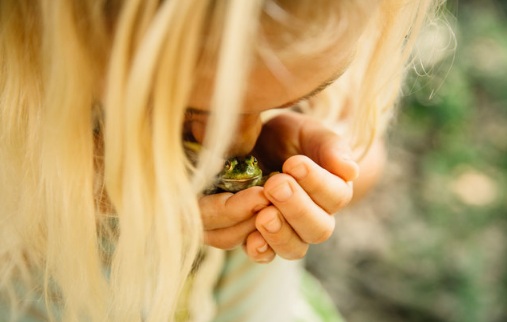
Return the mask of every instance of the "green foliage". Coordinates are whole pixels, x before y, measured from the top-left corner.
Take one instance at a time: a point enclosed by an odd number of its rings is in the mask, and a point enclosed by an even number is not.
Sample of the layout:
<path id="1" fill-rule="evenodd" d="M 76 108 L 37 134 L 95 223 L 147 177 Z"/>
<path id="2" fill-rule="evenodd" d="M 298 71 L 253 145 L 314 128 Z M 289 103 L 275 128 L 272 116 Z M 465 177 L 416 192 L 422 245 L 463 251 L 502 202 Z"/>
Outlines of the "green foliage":
<path id="1" fill-rule="evenodd" d="M 388 182 L 369 200 L 377 215 L 381 216 L 381 224 L 388 245 L 380 252 L 371 246 L 345 251 L 338 249 L 338 256 L 349 264 L 333 264 L 339 274 L 340 291 L 331 290 L 346 319 L 351 322 L 377 321 L 384 322 L 496 322 L 507 321 L 507 1 L 477 0 L 449 1 L 450 10 L 456 19 L 455 34 L 457 46 L 453 54 L 433 65 L 427 74 L 416 70 L 410 77 L 411 81 L 401 108 L 398 122 L 390 136 L 391 145 L 404 152 L 392 155 L 393 162 L 400 163 L 402 174 L 397 176 L 397 182 Z M 322 279 L 326 280 L 323 269 L 315 268 Z"/>
<path id="2" fill-rule="evenodd" d="M 415 206 L 414 213 L 407 217 L 406 222 L 418 217 L 426 232 L 407 241 L 398 230 L 407 228 L 402 221 L 392 226 L 396 249 L 383 265 L 392 267 L 391 279 L 403 279 L 404 303 L 400 304 L 401 308 L 417 307 L 421 317 L 450 322 L 507 321 L 506 291 L 507 269 L 506 235 L 507 201 L 507 26 L 505 15 L 492 1 L 464 2 L 458 11 L 457 48 L 449 72 L 435 94 L 435 84 L 430 82 L 412 95 L 406 97 L 399 127 L 394 134 L 402 138 L 401 144 L 418 158 L 414 166 L 418 176 L 411 194 Z M 446 60 L 433 70 L 437 73 L 448 68 Z M 416 239 L 430 238 L 432 242 L 420 242 Z M 412 321 L 418 321 L 416 313 Z"/>
<path id="3" fill-rule="evenodd" d="M 422 307 L 426 313 L 431 312 L 442 321 L 490 322 L 507 320 L 506 291 L 507 269 L 506 235 L 507 229 L 507 40 L 507 26 L 505 15 L 498 4 L 490 1 L 464 2 L 457 12 L 457 36 L 458 45 L 452 65 L 439 90 L 435 94 L 433 84 L 423 87 L 421 91 L 407 97 L 396 134 L 402 137 L 402 145 L 418 157 L 416 168 L 418 184 L 413 185 L 412 196 L 415 206 L 414 213 L 405 220 L 413 220 L 416 216 L 425 227 L 426 234 L 415 238 L 432 238 L 432 243 L 419 243 L 414 239 L 409 244 L 400 239 L 396 250 L 385 264 L 394 266 L 395 273 L 423 260 L 429 266 L 428 270 L 421 269 L 410 275 L 403 284 L 408 298 L 414 306 Z M 396 237 L 405 226 L 401 223 L 391 231 Z M 439 305 L 440 301 L 447 301 L 447 305 Z M 432 96 L 432 100 L 425 99 Z"/>

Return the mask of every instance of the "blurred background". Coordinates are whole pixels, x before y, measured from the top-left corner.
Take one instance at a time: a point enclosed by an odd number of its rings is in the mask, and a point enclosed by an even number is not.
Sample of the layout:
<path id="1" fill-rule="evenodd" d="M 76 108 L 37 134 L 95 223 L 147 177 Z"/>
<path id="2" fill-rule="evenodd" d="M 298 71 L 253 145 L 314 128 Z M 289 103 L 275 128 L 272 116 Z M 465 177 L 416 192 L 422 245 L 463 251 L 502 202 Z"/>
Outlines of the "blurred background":
<path id="1" fill-rule="evenodd" d="M 308 256 L 308 269 L 319 278 L 348 322 L 507 322 L 507 0 L 449 0 L 447 7 L 448 15 L 445 20 L 430 27 L 418 49 L 429 53 L 424 69 L 417 64 L 412 73 L 398 117 L 388 137 L 390 159 L 383 179 L 367 198 L 337 216 L 337 229 L 332 239 L 322 245 L 312 247 Z"/>

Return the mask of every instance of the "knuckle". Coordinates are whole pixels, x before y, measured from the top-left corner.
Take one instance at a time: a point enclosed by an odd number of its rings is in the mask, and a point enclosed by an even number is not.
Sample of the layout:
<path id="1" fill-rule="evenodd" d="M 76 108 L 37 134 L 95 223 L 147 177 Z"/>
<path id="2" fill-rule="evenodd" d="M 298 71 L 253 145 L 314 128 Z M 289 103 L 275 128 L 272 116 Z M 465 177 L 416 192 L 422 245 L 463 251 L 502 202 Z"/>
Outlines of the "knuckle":
<path id="1" fill-rule="evenodd" d="M 311 214 L 306 207 L 298 207 L 300 208 L 296 208 L 291 211 L 284 213 L 284 215 L 286 218 L 288 222 L 296 222 L 300 221 L 305 218 L 308 218 L 309 214 L 310 216 Z"/>
<path id="2" fill-rule="evenodd" d="M 349 187 L 348 186 L 342 193 L 338 194 L 335 198 L 334 204 L 326 210 L 330 214 L 332 214 L 338 212 L 339 210 L 344 208 L 351 202 L 353 195 L 353 190 Z"/>
<path id="3" fill-rule="evenodd" d="M 333 233 L 328 230 L 325 230 L 319 235 L 311 240 L 309 240 L 309 243 L 314 244 L 318 244 L 322 243 L 326 241 L 330 238 L 332 234 Z"/>
<path id="4" fill-rule="evenodd" d="M 326 241 L 333 235 L 334 229 L 334 216 L 333 218 L 332 222 L 333 224 L 322 228 L 319 234 L 314 235 L 310 240 L 307 240 L 308 243 L 313 244 L 318 244 L 322 243 Z"/>
<path id="5" fill-rule="evenodd" d="M 235 223 L 238 221 L 238 217 L 237 212 L 233 211 L 222 211 L 219 216 L 222 216 L 222 220 L 227 223 L 231 223 L 229 224 Z"/>
<path id="6" fill-rule="evenodd" d="M 304 258 L 306 255 L 309 247 L 308 244 L 304 244 L 300 246 L 290 250 L 289 252 L 279 254 L 280 256 L 281 257 L 287 260 L 298 260 Z"/>
<path id="7" fill-rule="evenodd" d="M 279 247 L 286 245 L 288 243 L 288 239 L 286 235 L 281 233 L 276 233 L 278 234 L 272 234 L 268 237 L 267 235 L 266 238 L 266 239 L 271 246 L 276 248 Z"/>

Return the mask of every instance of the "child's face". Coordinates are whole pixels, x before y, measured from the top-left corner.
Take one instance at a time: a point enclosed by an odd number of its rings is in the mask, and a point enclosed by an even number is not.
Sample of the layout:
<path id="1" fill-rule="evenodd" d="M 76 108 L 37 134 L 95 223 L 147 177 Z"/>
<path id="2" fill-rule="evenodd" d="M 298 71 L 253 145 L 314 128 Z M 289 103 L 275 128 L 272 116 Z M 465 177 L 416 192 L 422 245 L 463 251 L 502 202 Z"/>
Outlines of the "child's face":
<path id="1" fill-rule="evenodd" d="M 352 46 L 345 50 L 340 46 L 334 46 L 321 51 L 309 57 L 301 55 L 286 61 L 282 61 L 284 69 L 276 75 L 263 63 L 259 61 L 254 65 L 248 82 L 245 101 L 240 119 L 239 133 L 235 134 L 235 141 L 230 151 L 230 155 L 240 155 L 249 153 L 253 147 L 261 129 L 260 113 L 270 109 L 288 107 L 303 99 L 313 95 L 328 85 L 345 71 L 349 64 L 354 51 Z M 211 80 L 202 75 L 190 97 L 190 106 L 195 110 L 187 121 L 192 124 L 188 127 L 197 141 L 202 143 L 211 97 Z"/>

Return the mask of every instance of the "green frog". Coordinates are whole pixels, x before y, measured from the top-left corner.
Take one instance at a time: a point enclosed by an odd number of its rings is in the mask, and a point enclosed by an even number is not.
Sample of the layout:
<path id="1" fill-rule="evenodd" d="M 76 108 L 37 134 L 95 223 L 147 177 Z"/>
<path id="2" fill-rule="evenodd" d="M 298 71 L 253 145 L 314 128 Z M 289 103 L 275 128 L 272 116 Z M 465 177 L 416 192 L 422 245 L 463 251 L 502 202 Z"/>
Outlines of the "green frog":
<path id="1" fill-rule="evenodd" d="M 263 180 L 262 171 L 259 166 L 257 160 L 254 156 L 250 155 L 245 157 L 234 157 L 229 159 L 225 162 L 224 167 L 221 172 L 217 175 L 217 179 L 215 183 L 215 186 L 225 191 L 233 192 L 237 192 L 250 187 L 255 186 L 262 185 L 265 180 Z"/>
<path id="2" fill-rule="evenodd" d="M 223 169 L 217 174 L 216 179 L 212 186 L 205 189 L 204 194 L 212 194 L 220 191 L 237 192 L 253 186 L 263 186 L 267 179 L 278 172 L 273 172 L 268 175 L 263 176 L 263 173 L 256 158 L 252 154 L 244 157 L 235 156 L 225 161 Z M 187 156 L 192 163 L 197 162 L 197 156 L 202 147 L 200 144 L 189 141 L 184 141 L 184 146 Z"/>

